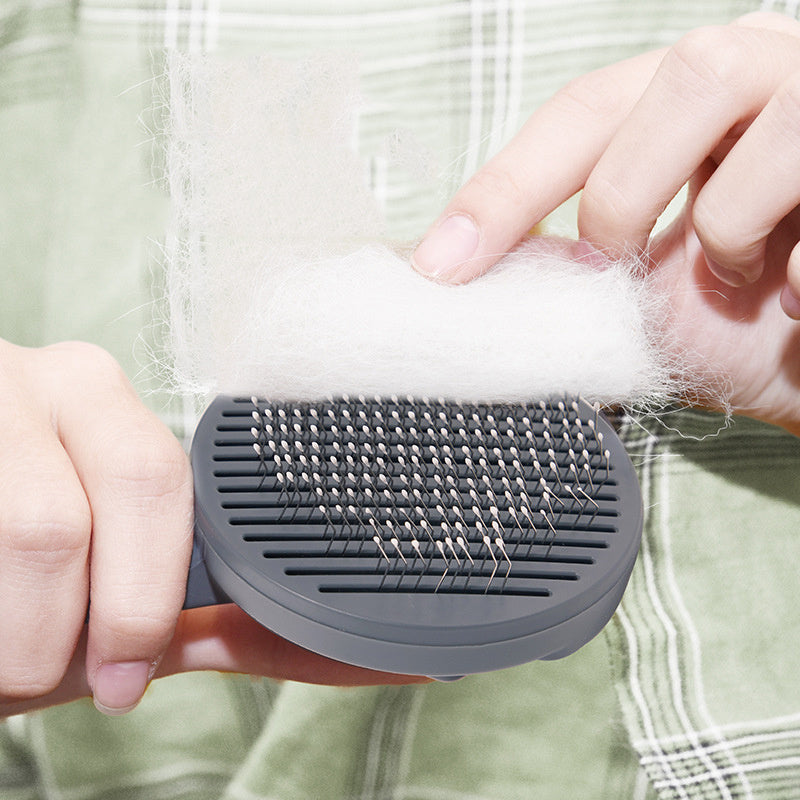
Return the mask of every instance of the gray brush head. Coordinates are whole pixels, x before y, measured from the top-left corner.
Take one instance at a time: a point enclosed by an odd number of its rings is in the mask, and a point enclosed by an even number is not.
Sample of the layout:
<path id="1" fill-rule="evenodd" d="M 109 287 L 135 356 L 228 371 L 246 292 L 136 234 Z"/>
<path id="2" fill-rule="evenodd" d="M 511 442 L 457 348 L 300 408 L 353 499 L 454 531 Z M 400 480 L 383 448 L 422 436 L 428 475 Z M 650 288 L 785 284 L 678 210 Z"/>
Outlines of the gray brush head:
<path id="1" fill-rule="evenodd" d="M 475 405 L 411 399 L 344 399 L 313 403 L 272 403 L 253 398 L 215 398 L 198 425 L 192 448 L 196 501 L 196 544 L 186 606 L 232 600 L 263 625 L 301 646 L 341 661 L 384 671 L 444 677 L 494 670 L 536 659 L 561 657 L 576 650 L 600 631 L 618 606 L 638 552 L 643 518 L 641 494 L 631 462 L 611 424 L 582 399 L 563 398 L 524 405 Z"/>

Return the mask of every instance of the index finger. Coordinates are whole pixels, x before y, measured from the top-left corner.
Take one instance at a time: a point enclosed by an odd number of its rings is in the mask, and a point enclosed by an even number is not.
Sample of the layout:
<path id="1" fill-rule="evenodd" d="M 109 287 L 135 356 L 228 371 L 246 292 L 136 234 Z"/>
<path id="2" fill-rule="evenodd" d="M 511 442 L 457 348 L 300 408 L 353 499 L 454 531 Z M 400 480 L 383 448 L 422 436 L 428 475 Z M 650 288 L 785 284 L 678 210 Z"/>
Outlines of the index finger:
<path id="1" fill-rule="evenodd" d="M 665 53 L 665 49 L 640 55 L 587 74 L 569 83 L 534 113 L 510 143 L 487 163 L 457 192 L 415 251 L 411 262 L 420 273 L 445 282 L 460 283 L 468 281 L 485 272 L 518 242 L 532 227 L 582 187 L 614 135 L 650 82 Z"/>

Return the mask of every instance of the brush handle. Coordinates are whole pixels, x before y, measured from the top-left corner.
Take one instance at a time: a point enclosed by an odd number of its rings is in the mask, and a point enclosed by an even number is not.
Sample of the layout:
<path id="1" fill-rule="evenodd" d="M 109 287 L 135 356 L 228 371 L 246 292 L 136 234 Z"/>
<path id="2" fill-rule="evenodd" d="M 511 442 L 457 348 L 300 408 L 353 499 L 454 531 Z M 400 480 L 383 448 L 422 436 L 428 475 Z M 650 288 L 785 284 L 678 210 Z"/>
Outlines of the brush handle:
<path id="1" fill-rule="evenodd" d="M 195 536 L 186 588 L 186 594 L 183 609 L 189 609 L 227 603 L 231 602 L 229 598 L 213 584 L 209 575 L 205 559 L 197 536 Z"/>

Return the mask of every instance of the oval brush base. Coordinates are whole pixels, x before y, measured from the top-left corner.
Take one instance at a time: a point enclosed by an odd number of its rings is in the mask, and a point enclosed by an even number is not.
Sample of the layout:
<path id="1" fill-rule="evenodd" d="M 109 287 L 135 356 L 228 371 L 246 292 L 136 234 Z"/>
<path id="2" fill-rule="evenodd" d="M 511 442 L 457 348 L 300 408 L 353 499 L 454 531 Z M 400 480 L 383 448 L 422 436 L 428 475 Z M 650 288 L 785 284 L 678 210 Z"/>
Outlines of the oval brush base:
<path id="1" fill-rule="evenodd" d="M 192 449 L 196 496 L 196 538 L 186 607 L 230 600 L 271 630 L 303 647 L 335 659 L 378 670 L 432 676 L 456 676 L 499 669 L 532 660 L 560 658 L 578 649 L 602 629 L 619 603 L 637 555 L 643 520 L 641 495 L 632 465 L 614 429 L 596 408 L 579 399 L 563 398 L 522 405 L 475 405 L 392 398 L 273 404 L 256 398 L 217 397 L 198 425 Z"/>

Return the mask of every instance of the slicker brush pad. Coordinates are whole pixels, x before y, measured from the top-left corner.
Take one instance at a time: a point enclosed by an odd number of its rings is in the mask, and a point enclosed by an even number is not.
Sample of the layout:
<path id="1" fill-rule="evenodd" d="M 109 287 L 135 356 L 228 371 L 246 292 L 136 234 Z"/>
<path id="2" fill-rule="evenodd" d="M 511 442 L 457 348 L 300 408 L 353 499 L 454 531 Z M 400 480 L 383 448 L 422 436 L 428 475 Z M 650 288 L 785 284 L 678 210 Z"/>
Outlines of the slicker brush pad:
<path id="1" fill-rule="evenodd" d="M 392 672 L 448 677 L 503 668 L 534 659 L 557 658 L 573 652 L 601 630 L 619 603 L 638 551 L 643 517 L 641 495 L 631 462 L 611 424 L 583 399 L 564 398 L 523 405 L 476 405 L 408 399 L 340 399 L 332 402 L 284 403 L 219 396 L 199 423 L 192 449 L 196 496 L 196 539 L 214 586 L 267 628 L 308 649 L 348 663 Z"/>

